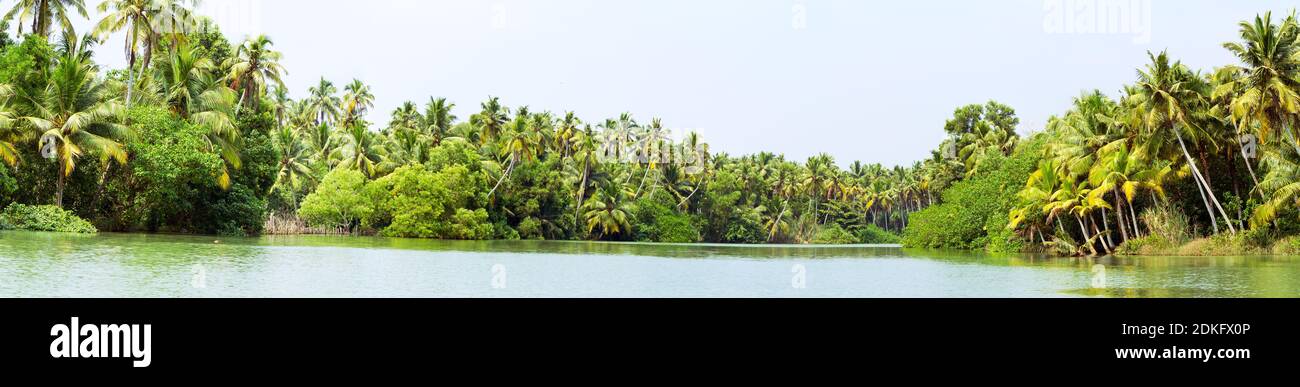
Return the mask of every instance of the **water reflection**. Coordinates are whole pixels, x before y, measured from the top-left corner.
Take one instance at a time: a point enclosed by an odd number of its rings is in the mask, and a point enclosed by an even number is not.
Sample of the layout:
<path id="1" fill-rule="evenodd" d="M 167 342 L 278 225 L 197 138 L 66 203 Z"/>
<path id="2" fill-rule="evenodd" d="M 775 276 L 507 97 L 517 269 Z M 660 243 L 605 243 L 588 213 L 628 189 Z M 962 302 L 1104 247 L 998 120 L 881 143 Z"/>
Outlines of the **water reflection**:
<path id="1" fill-rule="evenodd" d="M 243 238 L 125 234 L 77 235 L 15 232 L 0 232 L 0 296 L 37 297 L 1300 297 L 1300 261 L 1295 257 L 1145 257 L 1059 258 L 1037 255 L 906 249 L 895 246 L 760 246 L 521 241 L 446 241 L 308 236 Z M 499 269 L 509 271 L 510 286 L 491 287 L 492 272 Z M 792 268 L 802 276 L 804 287 L 792 287 Z"/>

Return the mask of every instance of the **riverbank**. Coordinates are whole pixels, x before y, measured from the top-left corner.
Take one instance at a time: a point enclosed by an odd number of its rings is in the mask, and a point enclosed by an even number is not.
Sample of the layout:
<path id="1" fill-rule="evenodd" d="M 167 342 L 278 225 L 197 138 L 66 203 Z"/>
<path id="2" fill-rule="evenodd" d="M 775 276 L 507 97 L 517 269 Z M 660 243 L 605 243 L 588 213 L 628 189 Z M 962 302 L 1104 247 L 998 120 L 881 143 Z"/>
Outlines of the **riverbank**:
<path id="1" fill-rule="evenodd" d="M 1193 239 L 1184 243 L 1172 243 L 1157 237 L 1150 237 L 1131 240 L 1117 248 L 1117 255 L 1138 257 L 1147 256 L 1291 256 L 1300 255 L 1300 236 L 1287 237 L 1275 241 L 1262 237 L 1255 237 L 1244 233 L 1236 235 L 1219 235 L 1211 237 Z"/>

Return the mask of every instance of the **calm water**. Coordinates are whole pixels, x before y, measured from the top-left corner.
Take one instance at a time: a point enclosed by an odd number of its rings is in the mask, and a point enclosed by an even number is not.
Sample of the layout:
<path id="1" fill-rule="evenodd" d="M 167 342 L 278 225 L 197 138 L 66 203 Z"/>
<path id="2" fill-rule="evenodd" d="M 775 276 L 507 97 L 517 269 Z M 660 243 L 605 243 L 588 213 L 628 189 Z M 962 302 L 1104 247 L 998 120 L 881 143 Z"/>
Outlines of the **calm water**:
<path id="1" fill-rule="evenodd" d="M 992 256 L 974 253 L 907 250 L 895 247 L 798 247 L 616 244 L 573 242 L 456 242 L 373 238 L 275 237 L 244 239 L 179 236 L 103 234 L 95 236 L 0 231 L 0 297 L 1104 297 L 1300 297 L 1300 257 L 1138 258 L 1056 259 L 1027 256 Z M 1104 265 L 1104 279 L 1098 275 L 1097 265 Z"/>

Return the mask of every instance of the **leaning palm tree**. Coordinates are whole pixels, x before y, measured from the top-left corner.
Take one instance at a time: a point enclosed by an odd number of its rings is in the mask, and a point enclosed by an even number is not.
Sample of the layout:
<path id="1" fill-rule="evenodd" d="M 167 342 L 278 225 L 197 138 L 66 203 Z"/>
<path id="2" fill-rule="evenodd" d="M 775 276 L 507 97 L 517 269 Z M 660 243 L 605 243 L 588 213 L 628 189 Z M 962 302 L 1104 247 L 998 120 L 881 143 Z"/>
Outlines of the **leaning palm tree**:
<path id="1" fill-rule="evenodd" d="M 126 147 L 113 139 L 129 137 L 132 130 L 119 122 L 123 115 L 123 106 L 117 101 L 109 98 L 109 88 L 97 76 L 96 66 L 81 54 L 87 48 L 83 45 L 80 49 L 69 50 L 60 56 L 51 71 L 48 86 L 34 95 L 19 96 L 30 104 L 18 119 L 24 125 L 40 134 L 39 146 L 58 162 L 55 204 L 61 207 L 66 179 L 75 169 L 77 160 L 88 152 L 96 153 L 106 163 L 110 158 L 124 165 L 127 158 Z"/>
<path id="2" fill-rule="evenodd" d="M 1188 151 L 1184 134 L 1190 135 L 1194 139 L 1198 137 L 1198 126 L 1194 123 L 1192 107 L 1204 99 L 1198 86 L 1199 78 L 1179 62 L 1170 63 L 1166 53 L 1162 51 L 1159 55 L 1148 53 L 1152 63 L 1138 73 L 1139 78 L 1137 83 L 1139 110 L 1143 115 L 1143 121 L 1151 135 L 1157 137 L 1166 133 L 1173 133 L 1184 157 L 1192 172 L 1198 188 L 1206 198 L 1206 205 L 1216 232 L 1218 228 L 1214 213 L 1215 208 L 1227 222 L 1229 230 L 1235 234 L 1236 230 L 1200 169 Z"/>
<path id="3" fill-rule="evenodd" d="M 49 37 L 51 33 L 50 28 L 57 22 L 66 33 L 72 32 L 73 26 L 69 16 L 70 8 L 82 17 L 88 17 L 83 0 L 18 0 L 10 10 L 1 20 L 7 22 L 17 19 L 18 23 L 18 35 L 24 34 L 23 25 L 31 20 L 31 33 L 45 37 Z"/>
<path id="4" fill-rule="evenodd" d="M 273 43 L 271 39 L 264 35 L 246 40 L 237 50 L 235 55 L 228 60 L 229 71 L 227 78 L 230 83 L 230 88 L 238 92 L 239 96 L 239 106 L 252 108 L 267 91 L 269 83 L 273 82 L 279 86 L 285 87 L 281 77 L 287 73 L 279 62 L 282 58 L 282 54 L 272 49 Z"/>

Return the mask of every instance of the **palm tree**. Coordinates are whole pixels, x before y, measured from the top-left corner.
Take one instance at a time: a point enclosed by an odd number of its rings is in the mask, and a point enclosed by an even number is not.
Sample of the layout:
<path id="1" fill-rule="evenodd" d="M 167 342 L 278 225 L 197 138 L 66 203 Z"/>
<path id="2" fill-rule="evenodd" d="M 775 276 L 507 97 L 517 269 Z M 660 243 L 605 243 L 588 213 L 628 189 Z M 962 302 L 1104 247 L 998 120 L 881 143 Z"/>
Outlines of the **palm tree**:
<path id="1" fill-rule="evenodd" d="M 530 160 L 536 158 L 540 149 L 542 142 L 539 135 L 540 129 L 533 128 L 526 115 L 517 115 L 510 125 L 509 135 L 505 147 L 502 151 L 502 156 L 508 158 L 509 164 L 494 187 L 489 192 L 487 196 L 491 197 L 501 185 L 511 174 L 520 162 L 526 159 Z"/>
<path id="2" fill-rule="evenodd" d="M 1275 220 L 1287 209 L 1293 209 L 1300 205 L 1300 163 L 1295 162 L 1300 158 L 1300 154 L 1293 153 L 1293 148 L 1279 147 L 1278 149 L 1265 152 L 1262 161 L 1268 171 L 1261 183 L 1260 187 L 1272 193 L 1267 201 L 1257 208 L 1251 219 L 1253 227 L 1264 227 Z"/>
<path id="3" fill-rule="evenodd" d="M 126 88 L 126 106 L 130 107 L 135 86 L 135 69 L 139 50 L 144 49 L 144 59 L 140 71 L 142 75 L 148 68 L 152 58 L 152 53 L 158 44 L 158 37 L 164 33 L 176 36 L 181 36 L 188 32 L 196 24 L 189 10 L 184 6 L 184 2 L 173 0 L 104 0 L 97 8 L 98 12 L 107 14 L 94 26 L 93 35 L 102 42 L 110 34 L 126 30 L 124 49 L 128 64 L 128 82 Z"/>
<path id="4" fill-rule="evenodd" d="M 335 150 L 335 158 L 341 160 L 344 167 L 360 171 L 367 177 L 374 177 L 378 171 L 378 165 L 383 159 L 383 150 L 373 134 L 362 124 L 356 124 L 346 128 L 343 133 L 346 144 L 341 148 Z"/>
<path id="5" fill-rule="evenodd" d="M 311 159 L 311 149 L 301 139 L 299 134 L 290 127 L 282 126 L 274 132 L 274 144 L 280 152 L 280 158 L 278 162 L 279 169 L 273 189 L 287 189 L 294 195 L 292 198 L 296 206 L 297 201 L 296 194 L 296 189 L 304 178 L 309 179 L 315 179 L 309 166 Z"/>
<path id="6" fill-rule="evenodd" d="M 407 101 L 393 111 L 388 128 L 390 134 L 400 131 L 417 131 L 422 125 L 424 118 L 418 110 L 415 104 L 411 101 Z"/>
<path id="7" fill-rule="evenodd" d="M 613 235 L 627 236 L 632 230 L 631 218 L 635 207 L 630 202 L 629 197 L 630 193 L 627 187 L 617 182 L 610 182 L 601 189 L 596 191 L 583 207 L 589 234 L 600 228 L 600 237 L 604 238 Z"/>
<path id="8" fill-rule="evenodd" d="M 20 136 L 14 129 L 17 117 L 8 103 L 9 98 L 13 93 L 12 87 L 6 84 L 0 84 L 0 160 L 6 164 L 12 166 L 18 162 L 18 152 L 14 144 Z"/>
<path id="9" fill-rule="evenodd" d="M 1300 87 L 1300 28 L 1293 14 L 1279 24 L 1273 24 L 1270 12 L 1255 18 L 1254 24 L 1243 20 L 1240 24 L 1240 33 L 1243 43 L 1230 42 L 1223 45 L 1246 66 L 1238 70 L 1245 75 L 1238 81 L 1224 85 L 1227 89 L 1240 88 L 1240 95 L 1234 99 L 1231 110 L 1238 127 L 1255 127 L 1262 143 L 1279 134 L 1285 136 L 1296 150 L 1300 153 L 1300 143 L 1296 141 L 1293 125 L 1300 110 L 1300 95 L 1296 94 Z"/>
<path id="10" fill-rule="evenodd" d="M 449 103 L 446 98 L 433 98 L 431 97 L 425 108 L 424 123 L 426 130 L 433 138 L 433 145 L 436 146 L 440 144 L 442 140 L 448 136 L 457 118 L 452 112 L 455 106 L 455 103 Z"/>
<path id="11" fill-rule="evenodd" d="M 494 142 L 500 137 L 502 130 L 508 119 L 505 109 L 501 106 L 497 97 L 489 97 L 489 99 L 481 104 L 481 112 L 472 116 L 470 121 L 481 130 L 480 143 L 483 144 Z"/>
<path id="12" fill-rule="evenodd" d="M 1194 179 L 1203 195 L 1209 195 L 1205 205 L 1211 216 L 1212 223 L 1217 233 L 1217 221 L 1213 215 L 1215 208 L 1227 222 L 1230 230 L 1235 234 L 1236 230 L 1198 166 L 1189 153 L 1184 137 L 1185 133 L 1197 138 L 1198 128 L 1193 121 L 1191 106 L 1201 101 L 1203 96 L 1198 87 L 1199 78 L 1179 62 L 1170 63 L 1166 53 L 1162 51 L 1159 55 L 1148 53 L 1152 63 L 1139 72 L 1139 79 L 1137 83 L 1139 108 L 1144 117 L 1143 121 L 1152 136 L 1157 136 L 1170 132 L 1174 134 L 1184 157 L 1192 171 Z"/>
<path id="13" fill-rule="evenodd" d="M 352 126 L 362 119 L 373 105 L 375 97 L 368 86 L 358 79 L 354 79 L 352 82 L 345 86 L 344 90 L 343 105 L 340 110 L 342 118 L 340 125 L 346 128 Z"/>
<path id="14" fill-rule="evenodd" d="M 96 68 L 84 52 L 89 49 L 84 44 L 80 47 L 72 46 L 58 58 L 50 74 L 48 86 L 34 95 L 18 96 L 30 105 L 18 120 L 41 135 L 38 144 L 43 147 L 52 145 L 58 165 L 58 174 L 55 204 L 62 207 L 64 186 L 67 178 L 75 169 L 77 159 L 89 152 L 97 153 L 105 163 L 110 158 L 124 165 L 127 157 L 125 146 L 112 139 L 130 136 L 131 130 L 119 122 L 123 115 L 123 107 L 118 101 L 108 98 L 109 89 L 104 82 L 98 79 Z"/>
<path id="15" fill-rule="evenodd" d="M 1 20 L 8 22 L 17 18 L 18 22 L 18 34 L 23 35 L 23 26 L 30 18 L 31 22 L 31 33 L 37 34 L 44 37 L 49 37 L 52 24 L 58 22 L 66 34 L 71 32 L 73 28 L 69 14 L 69 7 L 73 8 L 81 17 L 88 17 L 83 0 L 18 0 L 8 13 Z"/>
<path id="16" fill-rule="evenodd" d="M 239 106 L 252 108 L 257 104 L 268 88 L 268 84 L 272 82 L 284 88 L 282 76 L 287 73 L 279 62 L 282 58 L 282 54 L 272 49 L 273 43 L 271 39 L 264 35 L 260 35 L 255 38 L 247 39 L 237 50 L 235 56 L 229 59 L 229 73 L 227 77 L 231 84 L 230 88 L 239 92 Z"/>
<path id="17" fill-rule="evenodd" d="M 331 123 L 338 119 L 341 102 L 335 94 L 337 90 L 333 83 L 322 77 L 319 81 L 318 85 L 309 88 L 308 104 L 315 120 L 315 125 L 323 125 Z"/>
<path id="18" fill-rule="evenodd" d="M 160 66 L 155 73 L 156 82 L 168 107 L 177 114 L 206 129 L 209 145 L 219 151 L 226 163 L 237 168 L 241 167 L 239 143 L 240 134 L 235 125 L 234 112 L 237 104 L 235 92 L 211 75 L 215 69 L 210 60 L 200 54 L 187 42 L 178 45 L 171 50 L 164 66 Z M 223 188 L 229 188 L 230 180 L 229 171 L 223 168 L 222 173 L 218 178 L 218 184 Z"/>

